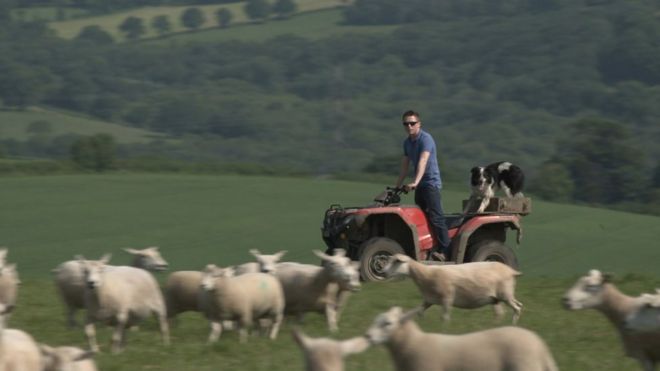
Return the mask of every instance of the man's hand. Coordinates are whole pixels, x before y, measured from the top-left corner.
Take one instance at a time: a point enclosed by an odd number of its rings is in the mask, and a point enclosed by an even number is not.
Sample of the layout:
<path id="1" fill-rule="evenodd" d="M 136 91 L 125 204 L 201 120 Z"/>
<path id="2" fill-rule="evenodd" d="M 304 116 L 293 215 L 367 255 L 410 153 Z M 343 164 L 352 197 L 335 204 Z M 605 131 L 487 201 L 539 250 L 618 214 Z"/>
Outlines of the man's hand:
<path id="1" fill-rule="evenodd" d="M 410 183 L 405 185 L 404 184 L 403 189 L 407 192 L 409 192 L 416 189 L 417 184 L 414 183 Z"/>

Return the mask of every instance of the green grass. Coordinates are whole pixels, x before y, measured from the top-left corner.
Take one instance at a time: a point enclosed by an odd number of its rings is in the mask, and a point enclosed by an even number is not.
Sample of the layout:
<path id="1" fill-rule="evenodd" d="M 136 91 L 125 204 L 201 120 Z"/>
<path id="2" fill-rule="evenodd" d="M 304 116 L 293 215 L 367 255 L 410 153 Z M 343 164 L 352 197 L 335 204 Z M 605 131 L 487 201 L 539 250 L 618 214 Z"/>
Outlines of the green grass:
<path id="1" fill-rule="evenodd" d="M 0 246 L 9 246 L 9 261 L 16 262 L 23 282 L 16 312 L 11 319 L 11 326 L 27 330 L 40 341 L 55 345 L 69 344 L 86 347 L 82 330 L 65 330 L 63 310 L 49 277 L 51 268 L 79 253 L 93 258 L 112 251 L 114 264 L 128 263 L 129 257 L 119 248 L 158 245 L 174 270 L 197 269 L 210 262 L 227 265 L 250 260 L 248 248 L 257 248 L 265 252 L 287 249 L 286 260 L 317 263 L 310 250 L 323 248 L 319 228 L 323 212 L 329 204 L 360 205 L 367 203 L 383 188 L 377 184 L 308 179 L 228 176 L 113 174 L 0 178 Z M 578 275 L 593 267 L 613 271 L 621 290 L 632 295 L 650 291 L 660 285 L 660 277 L 657 272 L 657 229 L 660 218 L 591 208 L 535 202 L 532 214 L 523 220 L 525 235 L 518 253 L 523 275 L 519 280 L 517 296 L 525 305 L 520 325 L 538 332 L 549 344 L 562 370 L 606 370 L 615 371 L 636 369 L 636 363 L 624 356 L 617 335 L 605 318 L 595 311 L 569 312 L 560 308 L 558 300 Z M 236 333 L 228 332 L 213 346 L 206 345 L 207 322 L 196 314 L 185 314 L 172 333 L 173 346 L 166 348 L 160 344 L 154 321 L 146 322 L 138 332 L 130 332 L 127 351 L 119 355 L 108 355 L 109 331 L 104 327 L 97 336 L 104 351 L 97 358 L 101 370 L 279 370 L 302 369 L 302 356 L 289 335 L 290 323 L 286 324 L 277 340 L 272 342 L 261 338 L 251 338 L 248 345 L 238 344 Z M 420 303 L 419 294 L 408 280 L 393 283 L 365 284 L 363 290 L 352 297 L 340 323 L 340 333 L 334 337 L 342 339 L 362 333 L 377 314 L 394 305 L 410 308 Z M 434 306 L 419 323 L 424 329 L 432 332 L 463 333 L 496 326 L 491 309 L 455 310 L 449 325 L 439 323 L 440 310 Z M 348 359 L 347 370 L 393 370 L 384 347 L 376 347 Z M 312 336 L 328 336 L 322 316 L 309 315 L 303 327 Z M 446 190 L 442 195 L 446 210 L 457 211 L 465 191 Z M 408 195 L 403 202 L 413 202 Z"/>
<path id="2" fill-rule="evenodd" d="M 363 34 L 378 33 L 386 33 L 398 28 L 394 25 L 380 26 L 360 26 L 342 25 L 343 18 L 340 8 L 301 14 L 286 20 L 275 20 L 260 24 L 243 24 L 223 29 L 206 30 L 202 32 L 176 34 L 163 39 L 153 39 L 145 41 L 147 43 L 168 45 L 175 44 L 219 42 L 232 40 L 249 41 L 264 41 L 281 35 L 294 35 L 311 39 L 318 39 L 334 35 L 353 33 Z"/>
<path id="3" fill-rule="evenodd" d="M 103 133 L 111 134 L 118 142 L 123 144 L 140 143 L 148 142 L 157 137 L 163 137 L 163 135 L 140 129 L 116 124 L 60 111 L 40 108 L 32 108 L 25 111 L 18 111 L 0 110 L 0 138 L 6 139 L 27 140 L 31 135 L 28 131 L 30 124 L 36 121 L 45 121 L 50 123 L 51 130 L 49 136 L 55 136 L 65 134 L 94 135 L 92 134 Z"/>
<path id="4" fill-rule="evenodd" d="M 172 26 L 172 32 L 180 32 L 188 30 L 181 25 L 180 16 L 190 6 L 161 6 L 159 7 L 147 7 L 104 15 L 49 23 L 49 25 L 60 37 L 70 39 L 76 37 L 82 28 L 91 25 L 97 25 L 112 35 L 117 40 L 123 40 L 123 36 L 118 29 L 119 25 L 129 16 L 142 18 L 147 32 L 143 37 L 157 37 L 157 32 L 151 28 L 151 22 L 153 18 L 162 15 L 168 16 Z M 211 5 L 197 6 L 204 14 L 206 20 L 201 29 L 217 27 L 215 12 L 221 8 L 227 8 L 233 13 L 232 24 L 249 22 L 243 10 L 245 2 L 220 5 Z M 302 13 L 338 7 L 345 3 L 341 0 L 297 0 L 298 12 Z"/>

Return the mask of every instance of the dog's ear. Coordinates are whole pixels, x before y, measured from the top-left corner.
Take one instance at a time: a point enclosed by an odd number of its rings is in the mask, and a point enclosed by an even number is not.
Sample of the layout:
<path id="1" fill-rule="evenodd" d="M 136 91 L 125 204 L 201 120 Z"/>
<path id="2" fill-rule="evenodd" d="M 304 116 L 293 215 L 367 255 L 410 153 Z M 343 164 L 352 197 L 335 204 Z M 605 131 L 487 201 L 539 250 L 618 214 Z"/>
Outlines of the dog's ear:
<path id="1" fill-rule="evenodd" d="M 476 174 L 478 174 L 480 171 L 480 167 L 476 166 L 474 167 L 470 170 L 473 175 Z"/>

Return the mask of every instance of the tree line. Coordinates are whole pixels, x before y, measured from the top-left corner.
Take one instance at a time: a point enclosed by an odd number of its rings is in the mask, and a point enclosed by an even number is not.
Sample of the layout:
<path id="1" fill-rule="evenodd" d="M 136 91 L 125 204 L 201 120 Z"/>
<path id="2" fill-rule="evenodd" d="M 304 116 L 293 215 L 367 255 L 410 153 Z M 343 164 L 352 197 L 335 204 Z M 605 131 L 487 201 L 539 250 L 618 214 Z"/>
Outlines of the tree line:
<path id="1" fill-rule="evenodd" d="M 402 111 L 412 108 L 421 112 L 425 128 L 436 137 L 445 175 L 463 183 L 470 167 L 498 160 L 510 160 L 521 164 L 532 180 L 531 186 L 548 198 L 640 208 L 658 203 L 658 125 L 660 91 L 655 85 L 660 46 L 654 41 L 660 28 L 654 18 L 658 6 L 646 1 L 618 1 L 554 2 L 560 5 L 543 11 L 526 9 L 510 13 L 463 13 L 440 19 L 407 20 L 392 34 L 334 36 L 316 41 L 294 36 L 283 36 L 264 42 L 227 42 L 207 44 L 161 46 L 148 43 L 104 44 L 82 36 L 69 42 L 52 37 L 43 23 L 4 22 L 0 32 L 0 95 L 4 106 L 13 109 L 35 105 L 55 106 L 111 121 L 164 133 L 177 138 L 176 142 L 158 141 L 145 145 L 121 145 L 116 148 L 120 157 L 161 155 L 180 160 L 204 162 L 215 159 L 272 165 L 315 174 L 370 171 L 395 173 L 403 133 L 398 122 Z M 3 141 L 6 156 L 26 154 L 37 147 Z M 381 2 L 396 7 L 400 2 Z M 366 3 L 356 0 L 355 9 Z M 66 150 L 57 156 L 70 156 Z"/>

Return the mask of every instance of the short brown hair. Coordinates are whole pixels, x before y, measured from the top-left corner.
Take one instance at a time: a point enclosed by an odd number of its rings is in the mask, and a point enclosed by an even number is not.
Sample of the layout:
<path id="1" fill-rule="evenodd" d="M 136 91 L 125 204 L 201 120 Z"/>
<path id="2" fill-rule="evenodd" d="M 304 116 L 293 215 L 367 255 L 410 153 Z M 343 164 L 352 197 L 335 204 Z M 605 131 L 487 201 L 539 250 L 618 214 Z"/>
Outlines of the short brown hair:
<path id="1" fill-rule="evenodd" d="M 409 111 L 404 112 L 402 116 L 402 119 L 405 119 L 406 117 L 415 116 L 420 119 L 421 119 L 421 117 L 418 112 L 411 110 L 407 110 Z"/>

